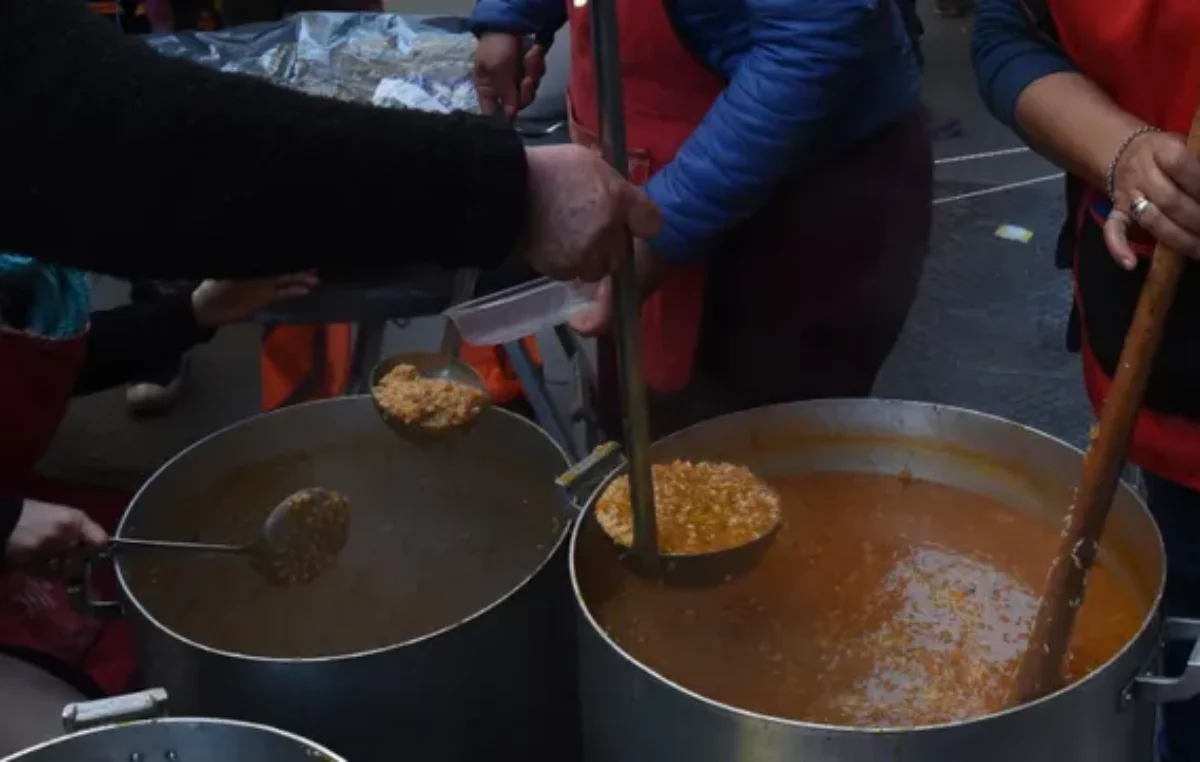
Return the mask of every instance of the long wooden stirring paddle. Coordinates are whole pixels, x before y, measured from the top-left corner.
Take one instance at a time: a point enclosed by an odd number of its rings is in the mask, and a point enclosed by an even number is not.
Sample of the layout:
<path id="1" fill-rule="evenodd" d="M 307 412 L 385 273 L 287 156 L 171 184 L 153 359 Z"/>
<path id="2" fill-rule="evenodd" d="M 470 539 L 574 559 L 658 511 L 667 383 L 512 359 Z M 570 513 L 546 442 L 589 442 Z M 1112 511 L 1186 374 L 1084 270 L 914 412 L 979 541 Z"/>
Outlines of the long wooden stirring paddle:
<path id="1" fill-rule="evenodd" d="M 1108 397 L 1103 404 L 1098 427 L 1085 458 L 1081 482 L 1069 512 L 1056 559 L 1051 567 L 1031 635 L 1008 700 L 1011 706 L 1037 699 L 1060 686 L 1061 672 L 1079 606 L 1083 598 L 1087 575 L 1094 560 L 1116 490 L 1154 359 L 1161 342 L 1166 319 L 1176 294 L 1179 279 L 1187 261 L 1185 257 L 1160 245 L 1154 251 L 1152 261 L 1124 346 Z M 1189 152 L 1200 159 L 1200 111 L 1196 111 L 1187 141 Z"/>

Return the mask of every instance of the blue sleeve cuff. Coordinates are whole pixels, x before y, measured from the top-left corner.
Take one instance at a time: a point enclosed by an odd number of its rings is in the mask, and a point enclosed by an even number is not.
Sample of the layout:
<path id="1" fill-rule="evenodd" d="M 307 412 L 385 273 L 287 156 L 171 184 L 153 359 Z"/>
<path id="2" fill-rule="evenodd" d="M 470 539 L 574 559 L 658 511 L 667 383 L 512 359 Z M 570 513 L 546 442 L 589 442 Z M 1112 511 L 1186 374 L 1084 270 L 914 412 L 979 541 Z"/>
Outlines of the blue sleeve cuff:
<path id="1" fill-rule="evenodd" d="M 1075 67 L 1063 51 L 1040 36 L 1025 17 L 1016 0 L 984 0 L 979 5 L 972 45 L 972 58 L 980 94 L 993 116 L 1016 130 L 1016 104 L 1021 93 L 1035 81 L 1051 74 L 1075 71 Z"/>
<path id="2" fill-rule="evenodd" d="M 503 32 L 522 35 L 537 35 L 541 41 L 548 36 L 551 40 L 555 32 L 566 23 L 566 9 L 563 0 L 479 0 L 468 22 L 468 28 L 476 37 L 487 32 Z"/>
<path id="3" fill-rule="evenodd" d="M 675 212 L 668 203 L 664 203 L 667 195 L 661 191 L 661 175 L 657 174 L 645 185 L 645 192 L 658 207 L 662 216 L 662 226 L 659 234 L 647 242 L 652 250 L 668 262 L 679 263 L 695 263 L 707 258 L 717 247 L 717 241 L 698 241 L 683 232 L 678 224 L 674 224 Z"/>

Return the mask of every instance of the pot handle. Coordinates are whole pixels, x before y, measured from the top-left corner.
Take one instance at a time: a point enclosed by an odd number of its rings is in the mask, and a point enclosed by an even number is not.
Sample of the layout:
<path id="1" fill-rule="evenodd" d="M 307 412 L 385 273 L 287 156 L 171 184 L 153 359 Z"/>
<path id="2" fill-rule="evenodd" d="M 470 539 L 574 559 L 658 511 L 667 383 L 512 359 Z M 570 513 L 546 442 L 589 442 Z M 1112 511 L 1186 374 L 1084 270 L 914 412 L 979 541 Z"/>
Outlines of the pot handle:
<path id="1" fill-rule="evenodd" d="M 1159 704 L 1189 700 L 1200 694 L 1200 619 L 1192 619 L 1169 617 L 1164 620 L 1161 639 L 1162 643 L 1185 641 L 1191 641 L 1193 645 L 1187 664 L 1182 673 L 1176 676 L 1165 676 L 1153 674 L 1145 674 L 1135 677 L 1128 692 L 1134 699 L 1145 702 Z"/>
<path id="2" fill-rule="evenodd" d="M 120 602 L 97 599 L 92 583 L 92 569 L 97 562 L 112 562 L 112 550 L 108 547 L 89 553 L 85 556 L 79 572 L 68 580 L 66 586 L 68 599 L 72 607 L 77 613 L 87 616 L 106 618 L 118 617 L 122 615 L 122 608 Z"/>
<path id="3" fill-rule="evenodd" d="M 611 474 L 625 465 L 624 453 L 618 443 L 610 441 L 599 445 L 588 455 L 558 477 L 555 481 L 565 507 L 574 515 L 581 513 L 591 495 Z"/>
<path id="4" fill-rule="evenodd" d="M 63 728 L 67 734 L 101 726 L 134 721 L 161 718 L 167 714 L 168 695 L 163 688 L 153 688 L 135 693 L 120 695 L 93 701 L 73 703 L 66 706 L 62 713 Z"/>

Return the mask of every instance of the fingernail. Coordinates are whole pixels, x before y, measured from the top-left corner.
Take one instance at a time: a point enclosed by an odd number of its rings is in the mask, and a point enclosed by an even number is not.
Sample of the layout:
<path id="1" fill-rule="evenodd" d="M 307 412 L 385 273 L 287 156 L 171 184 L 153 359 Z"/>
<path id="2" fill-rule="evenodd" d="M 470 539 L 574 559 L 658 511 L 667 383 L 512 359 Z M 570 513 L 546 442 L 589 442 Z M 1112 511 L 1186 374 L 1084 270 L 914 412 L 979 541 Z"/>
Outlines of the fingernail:
<path id="1" fill-rule="evenodd" d="M 1131 271 L 1135 269 L 1137 264 L 1135 257 L 1122 258 L 1121 263 L 1124 269 Z"/>

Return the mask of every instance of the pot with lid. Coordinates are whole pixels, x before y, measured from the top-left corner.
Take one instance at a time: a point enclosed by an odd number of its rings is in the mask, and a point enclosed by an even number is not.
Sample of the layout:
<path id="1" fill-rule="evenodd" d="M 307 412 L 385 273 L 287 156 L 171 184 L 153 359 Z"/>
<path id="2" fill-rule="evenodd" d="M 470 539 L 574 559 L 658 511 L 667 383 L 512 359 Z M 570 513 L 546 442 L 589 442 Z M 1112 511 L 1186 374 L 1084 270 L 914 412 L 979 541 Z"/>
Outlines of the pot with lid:
<path id="1" fill-rule="evenodd" d="M 930 404 L 867 399 L 811 401 L 762 408 L 707 421 L 654 444 L 653 462 L 710 460 L 744 464 L 776 486 L 783 496 L 784 526 L 757 568 L 713 588 L 689 589 L 647 582 L 624 570 L 591 513 L 611 474 L 592 495 L 572 534 L 570 564 L 580 621 L 580 675 L 586 761 L 637 762 L 648 759 L 840 762 L 963 759 L 979 762 L 1151 762 L 1157 704 L 1200 694 L 1200 667 L 1190 666 L 1183 676 L 1164 677 L 1155 672 L 1163 639 L 1198 640 L 1200 621 L 1160 620 L 1159 605 L 1165 570 L 1161 536 L 1137 493 L 1123 485 L 1117 497 L 1073 640 L 1067 687 L 1028 705 L 1004 710 L 1007 686 L 1036 611 L 1037 592 L 1056 550 L 1058 530 L 1081 471 L 1081 452 L 1042 433 L 986 414 Z"/>
<path id="2" fill-rule="evenodd" d="M 569 521 L 553 482 L 568 462 L 563 452 L 535 425 L 500 408 L 486 411 L 469 436 L 420 448 L 396 436 L 378 417 L 370 398 L 362 395 L 299 405 L 246 420 L 201 440 L 164 465 L 135 496 L 116 532 L 118 536 L 235 543 L 252 533 L 271 505 L 299 488 L 319 486 L 345 494 L 352 506 L 349 541 L 332 568 L 310 585 L 275 589 L 257 577 L 240 558 L 121 557 L 115 561 L 121 600 L 104 602 L 85 594 L 90 609 L 122 613 L 130 622 L 145 679 L 168 689 L 176 712 L 256 722 L 303 734 L 356 762 L 395 759 L 397 754 L 436 760 L 545 759 L 574 753 L 578 728 L 573 616 L 565 560 Z"/>
<path id="3" fill-rule="evenodd" d="M 167 762 L 207 762 L 211 760 L 237 760 L 241 762 L 342 762 L 341 758 L 324 748 L 301 737 L 262 725 L 211 718 L 163 718 L 168 697 L 162 689 L 152 689 L 139 693 L 68 706 L 64 711 L 64 725 L 68 734 L 5 758 L 3 762 L 146 762 L 161 760 Z"/>

